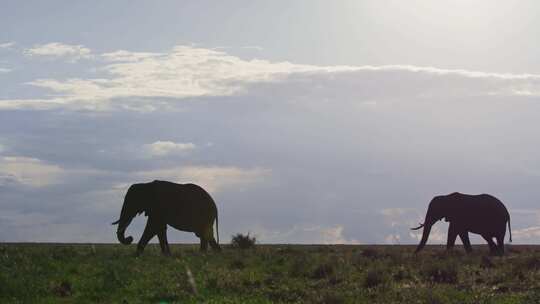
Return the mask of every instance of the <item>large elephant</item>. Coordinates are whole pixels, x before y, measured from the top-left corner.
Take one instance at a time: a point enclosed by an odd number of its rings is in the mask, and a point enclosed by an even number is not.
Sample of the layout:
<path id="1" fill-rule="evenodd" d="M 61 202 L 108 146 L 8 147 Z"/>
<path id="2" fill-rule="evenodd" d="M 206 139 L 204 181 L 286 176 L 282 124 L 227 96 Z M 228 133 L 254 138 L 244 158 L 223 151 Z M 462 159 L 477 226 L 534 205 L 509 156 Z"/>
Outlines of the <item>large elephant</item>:
<path id="1" fill-rule="evenodd" d="M 166 234 L 167 225 L 183 231 L 194 232 L 200 239 L 200 249 L 205 252 L 209 243 L 214 250 L 219 251 L 218 213 L 214 200 L 203 188 L 194 184 L 180 184 L 156 180 L 149 183 L 132 184 L 126 194 L 121 212 L 120 219 L 112 224 L 118 224 L 117 237 L 121 244 L 132 244 L 133 237 L 124 237 L 125 231 L 135 216 L 144 212 L 148 219 L 143 233 L 137 247 L 137 254 L 141 254 L 149 241 L 156 235 L 158 236 L 162 252 L 166 255 L 171 255 Z M 216 230 L 218 241 L 213 238 L 213 225 L 216 220 Z"/>
<path id="2" fill-rule="evenodd" d="M 506 231 L 506 224 L 508 224 L 510 238 L 510 242 L 512 241 L 510 224 L 510 217 L 506 208 L 502 202 L 496 198 L 488 194 L 474 195 L 470 195 L 458 193 L 453 193 L 448 195 L 434 197 L 430 203 L 426 214 L 424 223 L 417 227 L 411 229 L 416 230 L 423 227 L 423 234 L 419 245 L 417 246 L 416 253 L 420 251 L 425 245 L 428 239 L 433 224 L 444 218 L 449 224 L 447 240 L 447 249 L 451 249 L 454 245 L 457 236 L 459 235 L 466 251 L 471 252 L 472 250 L 468 235 L 468 232 L 479 234 L 487 241 L 491 253 L 504 254 L 504 239 Z M 497 240 L 497 244 L 494 243 L 493 238 Z"/>

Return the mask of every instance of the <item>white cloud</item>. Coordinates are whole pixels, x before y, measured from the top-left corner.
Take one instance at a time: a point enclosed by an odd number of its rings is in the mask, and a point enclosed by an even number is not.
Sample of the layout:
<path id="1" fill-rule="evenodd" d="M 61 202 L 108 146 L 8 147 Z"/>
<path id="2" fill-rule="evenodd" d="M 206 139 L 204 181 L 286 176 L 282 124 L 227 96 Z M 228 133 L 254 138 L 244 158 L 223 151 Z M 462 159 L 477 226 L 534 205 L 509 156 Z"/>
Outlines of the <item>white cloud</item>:
<path id="1" fill-rule="evenodd" d="M 214 166 L 188 166 L 184 167 L 180 167 L 147 171 L 137 173 L 138 176 L 151 180 L 158 179 L 171 181 L 181 183 L 194 183 L 199 185 L 209 192 L 213 193 L 232 188 L 236 191 L 241 191 L 245 187 L 252 185 L 261 181 L 270 174 L 270 170 L 259 168 L 245 169 L 229 166 L 224 167 Z"/>
<path id="2" fill-rule="evenodd" d="M 120 50 L 108 53 L 105 53 L 101 55 L 106 61 L 121 62 L 131 62 L 142 61 L 140 60 L 156 57 L 163 55 L 162 53 L 140 52 L 134 52 L 123 50 Z"/>
<path id="3" fill-rule="evenodd" d="M 122 50 L 102 54 L 105 64 L 95 68 L 107 74 L 101 78 L 36 79 L 27 84 L 50 90 L 54 93 L 53 97 L 21 100 L 11 99 L 0 100 L 0 108 L 29 108 L 38 109 L 56 107 L 70 107 L 94 110 L 110 109 L 114 101 L 120 104 L 153 97 L 171 98 L 168 102 L 176 102 L 182 98 L 208 96 L 226 96 L 247 93 L 261 83 L 277 83 L 299 87 L 297 95 L 288 97 L 294 100 L 311 99 L 306 90 L 327 93 L 329 98 L 353 93 L 358 104 L 367 107 L 377 105 L 381 98 L 408 100 L 412 98 L 422 98 L 430 100 L 453 97 L 483 96 L 503 95 L 508 96 L 535 96 L 540 90 L 540 75 L 531 74 L 490 73 L 457 69 L 445 69 L 404 65 L 366 66 L 320 66 L 269 61 L 259 59 L 245 60 L 214 49 L 208 49 L 189 46 L 177 46 L 165 53 L 133 52 Z M 83 58 L 90 55 L 90 50 L 83 47 L 51 43 L 27 50 L 27 54 Z M 277 90 L 273 90 L 278 94 L 284 94 Z"/>
<path id="4" fill-rule="evenodd" d="M 0 231 L 0 241 L 35 242 L 65 242 L 68 240 L 72 242 L 80 242 L 93 243 L 91 242 L 115 241 L 114 237 L 110 232 L 109 227 L 104 225 L 90 225 L 81 221 L 69 221 L 55 214 L 35 212 L 9 211 L 4 210 L 0 216 L 0 220 L 3 230 Z"/>
<path id="5" fill-rule="evenodd" d="M 313 230 L 319 231 L 323 244 L 359 244 L 358 240 L 351 239 L 353 240 L 348 240 L 343 236 L 343 232 L 344 228 L 340 225 L 335 225 L 337 226 L 324 228 L 317 227 Z"/>
<path id="6" fill-rule="evenodd" d="M 321 67 L 309 65 L 300 65 L 287 62 L 271 62 L 264 60 L 243 60 L 220 51 L 186 46 L 177 46 L 166 54 L 147 53 L 120 51 L 103 54 L 104 59 L 115 62 L 99 68 L 111 76 L 107 79 L 89 79 L 71 78 L 66 80 L 46 79 L 37 79 L 27 84 L 48 89 L 56 93 L 55 104 L 83 104 L 83 108 L 89 104 L 106 103 L 115 98 L 132 97 L 158 97 L 181 98 L 201 96 L 221 96 L 234 94 L 239 92 L 249 83 L 274 81 L 290 73 L 322 71 L 330 72 L 352 70 L 352 67 Z M 45 55 L 67 55 L 77 52 L 69 47 L 62 47 L 54 43 L 39 47 L 27 51 L 27 53 Z M 20 101 L 16 99 L 0 101 L 4 103 L 9 103 L 11 107 L 23 107 L 31 105 L 31 100 Z M 35 103 L 42 103 L 44 100 L 36 100 Z M 55 102 L 48 105 L 54 106 Z"/>
<path id="7" fill-rule="evenodd" d="M 423 67 L 408 65 L 386 65 L 382 66 L 363 66 L 358 68 L 363 70 L 380 71 L 396 71 L 400 70 L 418 73 L 424 73 L 440 75 L 453 75 L 471 78 L 491 78 L 507 80 L 540 80 L 540 75 L 536 74 L 529 74 L 493 73 L 478 71 L 473 71 L 462 69 L 445 69 L 433 67 Z"/>
<path id="8" fill-rule="evenodd" d="M 261 227 L 254 227 L 252 234 L 257 237 L 257 239 L 264 243 L 284 243 L 307 244 L 361 244 L 357 239 L 348 239 L 343 235 L 344 227 L 341 225 L 326 226 L 316 225 L 296 225 L 290 229 L 285 231 L 268 229 Z"/>
<path id="9" fill-rule="evenodd" d="M 5 68 L 0 68 L 0 73 L 8 73 L 12 71 L 11 69 Z"/>
<path id="10" fill-rule="evenodd" d="M 262 51 L 264 48 L 260 46 L 256 46 L 254 45 L 252 46 L 242 46 L 238 47 L 230 46 L 220 46 L 212 48 L 215 50 L 235 49 L 244 49 L 251 50 Z"/>
<path id="11" fill-rule="evenodd" d="M 36 110 L 45 110 L 54 108 L 58 108 L 67 104 L 64 100 L 60 99 L 15 99 L 11 100 L 0 100 L 0 110 L 13 110 L 17 109 Z"/>
<path id="12" fill-rule="evenodd" d="M 239 91 L 245 82 L 269 81 L 274 80 L 280 73 L 285 73 L 344 68 L 330 68 L 305 65 L 297 65 L 286 62 L 273 63 L 265 60 L 254 60 L 246 61 L 219 51 L 187 46 L 177 46 L 164 56 L 151 56 L 143 57 L 135 62 L 124 62 L 107 65 L 103 69 L 112 75 L 114 82 L 111 89 L 107 90 L 111 97 L 135 96 L 156 97 L 174 97 L 179 98 L 197 96 L 210 96 L 229 95 Z M 124 51 L 122 57 L 137 56 L 138 52 L 129 54 Z M 72 87 L 75 92 L 76 87 Z"/>
<path id="13" fill-rule="evenodd" d="M 540 237 L 540 226 L 533 226 L 522 229 L 517 229 L 513 231 L 512 232 L 512 236 L 514 241 L 523 242 L 537 242 Z"/>
<path id="14" fill-rule="evenodd" d="M 54 42 L 41 45 L 37 45 L 31 48 L 25 49 L 24 53 L 28 56 L 36 56 L 59 57 L 68 57 L 74 61 L 85 58 L 91 58 L 91 50 L 81 45 L 72 45 L 55 42 Z"/>
<path id="15" fill-rule="evenodd" d="M 400 244 L 401 236 L 400 234 L 388 234 L 384 239 L 384 243 L 387 244 L 394 245 L 398 245 Z"/>
<path id="16" fill-rule="evenodd" d="M 445 232 L 438 226 L 437 225 L 433 225 L 428 239 L 428 243 L 435 244 L 439 244 L 446 243 L 447 236 Z M 420 241 L 422 237 L 423 229 L 422 229 L 415 231 L 411 231 L 409 232 L 409 236 L 413 239 Z"/>
<path id="17" fill-rule="evenodd" d="M 380 212 L 384 217 L 386 222 L 392 227 L 400 225 L 410 225 L 415 219 L 419 217 L 419 213 L 415 209 L 407 208 L 388 208 L 380 210 Z"/>
<path id="18" fill-rule="evenodd" d="M 15 47 L 15 42 L 8 42 L 4 43 L 0 43 L 0 49 L 9 49 L 13 47 L 14 45 Z"/>
<path id="19" fill-rule="evenodd" d="M 35 187 L 40 187 L 45 186 L 59 182 L 60 178 L 65 172 L 61 167 L 45 163 L 39 159 L 24 157 L 7 157 L 0 157 L 0 183 L 13 182 Z"/>
<path id="20" fill-rule="evenodd" d="M 148 155 L 158 157 L 174 154 L 179 154 L 187 152 L 192 150 L 196 148 L 195 144 L 191 143 L 177 143 L 170 141 L 157 141 L 151 144 L 144 145 L 144 149 Z"/>
<path id="21" fill-rule="evenodd" d="M 425 210 L 420 211 L 412 208 L 387 208 L 379 211 L 383 215 L 383 219 L 386 224 L 391 227 L 392 233 L 387 234 L 384 238 L 384 242 L 387 244 L 396 244 L 407 243 L 411 241 L 418 242 L 422 238 L 423 229 L 411 231 L 410 228 L 418 226 L 418 223 L 423 221 L 423 218 Z M 446 242 L 446 234 L 444 231 L 445 224 L 437 225 L 438 223 L 432 226 L 429 238 L 429 243 L 439 244 L 444 242 Z"/>

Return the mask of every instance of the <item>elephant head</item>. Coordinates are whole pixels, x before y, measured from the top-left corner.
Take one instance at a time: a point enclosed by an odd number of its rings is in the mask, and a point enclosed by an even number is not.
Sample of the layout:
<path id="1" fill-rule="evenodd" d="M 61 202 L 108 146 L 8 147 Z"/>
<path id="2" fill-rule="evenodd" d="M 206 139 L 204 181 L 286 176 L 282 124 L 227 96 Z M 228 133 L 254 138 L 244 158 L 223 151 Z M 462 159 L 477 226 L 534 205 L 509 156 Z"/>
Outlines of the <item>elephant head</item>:
<path id="1" fill-rule="evenodd" d="M 452 202 L 448 200 L 446 196 L 438 196 L 433 198 L 429 205 L 428 209 L 426 213 L 424 223 L 421 223 L 417 228 L 410 228 L 413 230 L 417 230 L 423 227 L 423 234 L 420 243 L 417 247 L 415 253 L 416 253 L 423 249 L 427 241 L 432 227 L 435 223 L 443 218 L 447 221 L 450 221 L 453 217 L 453 206 Z"/>
<path id="2" fill-rule="evenodd" d="M 144 189 L 149 185 L 139 184 L 134 184 L 127 191 L 121 211 L 120 218 L 116 221 L 111 224 L 114 225 L 118 224 L 117 235 L 119 242 L 125 245 L 131 244 L 134 238 L 130 236 L 126 238 L 125 236 L 125 231 L 135 216 L 142 213 L 143 211 L 148 212 L 148 205 L 149 201 L 148 192 L 149 189 Z"/>

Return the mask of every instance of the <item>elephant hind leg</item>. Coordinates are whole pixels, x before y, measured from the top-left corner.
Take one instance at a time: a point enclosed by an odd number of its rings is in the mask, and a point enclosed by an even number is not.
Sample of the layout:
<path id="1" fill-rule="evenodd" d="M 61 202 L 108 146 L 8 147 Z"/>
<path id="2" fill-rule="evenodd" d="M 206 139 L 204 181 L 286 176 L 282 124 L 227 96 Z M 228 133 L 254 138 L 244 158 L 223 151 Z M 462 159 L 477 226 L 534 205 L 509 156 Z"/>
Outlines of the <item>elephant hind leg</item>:
<path id="1" fill-rule="evenodd" d="M 206 235 L 206 233 L 204 229 L 203 229 L 196 232 L 195 233 L 198 238 L 199 236 L 200 242 L 200 251 L 205 252 L 207 251 L 208 245 L 208 239 Z"/>
<path id="2" fill-rule="evenodd" d="M 218 251 L 220 251 L 220 248 L 215 239 L 213 235 L 213 229 L 212 225 L 209 225 L 204 228 L 202 233 L 201 234 L 201 250 L 206 251 L 208 243 L 209 243 L 213 250 Z M 203 241 L 204 239 L 204 243 L 203 245 Z"/>
<path id="3" fill-rule="evenodd" d="M 210 246 L 211 246 L 213 250 L 218 251 L 218 252 L 222 250 L 221 249 L 219 245 L 216 241 L 214 237 L 212 235 L 211 238 L 209 240 Z"/>
<path id="4" fill-rule="evenodd" d="M 497 253 L 502 256 L 503 254 L 504 256 L 504 235 L 498 235 L 497 237 L 496 235 L 497 247 Z"/>
<path id="5" fill-rule="evenodd" d="M 497 250 L 497 246 L 494 242 L 491 236 L 486 235 L 482 235 L 482 236 L 487 242 L 489 246 L 490 252 L 490 254 L 495 254 Z"/>
<path id="6" fill-rule="evenodd" d="M 207 241 L 204 237 L 200 237 L 200 251 L 205 252 L 207 251 L 208 245 L 208 239 Z"/>
<path id="7" fill-rule="evenodd" d="M 162 252 L 162 254 L 169 256 L 171 255 L 170 249 L 169 246 L 167 239 L 166 230 L 166 228 L 161 230 L 158 233 L 158 237 L 160 245 Z"/>

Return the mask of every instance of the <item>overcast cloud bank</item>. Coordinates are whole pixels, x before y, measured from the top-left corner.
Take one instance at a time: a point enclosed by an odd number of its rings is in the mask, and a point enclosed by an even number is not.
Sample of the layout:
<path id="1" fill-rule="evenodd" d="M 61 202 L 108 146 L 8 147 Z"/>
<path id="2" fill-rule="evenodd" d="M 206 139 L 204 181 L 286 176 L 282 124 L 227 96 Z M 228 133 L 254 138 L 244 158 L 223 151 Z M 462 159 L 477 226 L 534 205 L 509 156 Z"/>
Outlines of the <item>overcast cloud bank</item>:
<path id="1" fill-rule="evenodd" d="M 54 62 L 42 63 L 84 69 L 77 77 L 69 71 L 59 77 L 28 79 L 18 85 L 32 92 L 1 96 L 0 105 L 0 200 L 3 210 L 0 216 L 0 241 L 116 241 L 110 224 L 118 216 L 125 191 L 131 183 L 162 179 L 200 184 L 212 193 L 218 204 L 223 235 L 252 231 L 262 242 L 291 243 L 416 243 L 419 235 L 407 229 L 421 221 L 432 196 L 458 191 L 472 193 L 491 193 L 503 200 L 511 211 L 515 243 L 540 241 L 540 217 L 511 210 L 536 210 L 536 198 L 540 196 L 540 162 L 537 118 L 540 113 L 540 76 L 533 74 L 504 74 L 403 65 L 367 66 L 320 66 L 237 57 L 222 50 L 182 45 L 160 52 L 136 52 L 120 50 L 99 54 L 87 46 L 46 43 L 26 49 L 19 55 L 32 62 L 42 57 L 54 58 Z M 442 223 L 432 231 L 431 242 L 443 243 L 446 225 Z M 195 241 L 195 237 L 175 231 L 169 235 L 173 241 Z"/>

